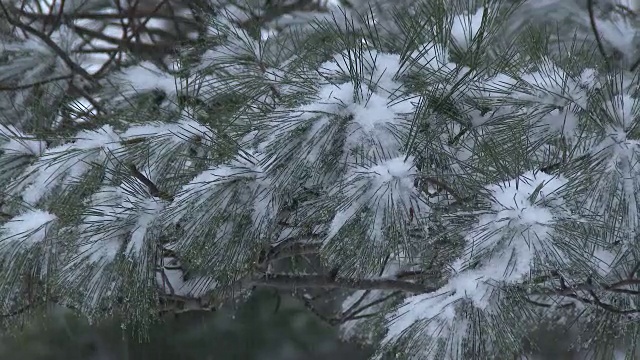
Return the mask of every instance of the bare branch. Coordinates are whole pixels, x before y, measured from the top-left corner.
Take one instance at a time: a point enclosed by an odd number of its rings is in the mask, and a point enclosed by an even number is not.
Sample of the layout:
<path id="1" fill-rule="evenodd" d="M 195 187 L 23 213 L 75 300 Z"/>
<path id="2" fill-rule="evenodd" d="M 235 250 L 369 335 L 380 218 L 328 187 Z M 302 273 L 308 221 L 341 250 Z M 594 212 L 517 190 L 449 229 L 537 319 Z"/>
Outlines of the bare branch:
<path id="1" fill-rule="evenodd" d="M 266 274 L 261 276 L 255 277 L 249 281 L 251 285 L 260 286 L 290 289 L 297 288 L 323 288 L 328 289 L 333 288 L 337 288 L 357 290 L 382 290 L 401 291 L 409 293 L 424 293 L 436 291 L 436 287 L 429 287 L 419 284 L 410 282 L 386 279 L 353 279 L 337 277 L 333 279 L 322 275 L 298 275 L 276 274 Z"/>
<path id="2" fill-rule="evenodd" d="M 72 78 L 74 76 L 71 74 L 66 74 L 68 75 L 64 75 L 51 78 L 31 83 L 17 86 L 0 86 L 0 91 L 9 91 L 22 90 L 30 88 L 36 86 L 43 85 L 48 83 Z"/>
<path id="3" fill-rule="evenodd" d="M 95 83 L 95 79 L 85 70 L 69 58 L 68 54 L 63 50 L 46 34 L 32 27 L 14 19 L 10 14 L 8 9 L 0 1 L 0 8 L 5 15 L 8 22 L 15 27 L 35 36 L 41 40 L 55 52 L 72 71 L 78 74 L 91 83 Z"/>
<path id="4" fill-rule="evenodd" d="M 343 313 L 342 320 L 345 321 L 354 320 L 357 315 L 368 309 L 372 307 L 383 303 L 389 300 L 402 294 L 402 291 L 396 291 L 372 302 L 371 302 L 356 309 Z"/>
<path id="5" fill-rule="evenodd" d="M 591 27 L 596 39 L 597 44 L 598 48 L 604 59 L 606 67 L 610 69 L 610 63 L 609 65 L 608 57 L 605 50 L 596 25 L 595 16 L 593 8 L 594 5 L 593 0 L 587 0 L 587 4 L 590 22 Z"/>
<path id="6" fill-rule="evenodd" d="M 129 164 L 129 169 L 134 177 L 144 184 L 148 189 L 150 194 L 155 197 L 170 201 L 173 201 L 173 196 L 165 192 L 160 190 L 156 185 L 137 169 L 134 164 Z"/>

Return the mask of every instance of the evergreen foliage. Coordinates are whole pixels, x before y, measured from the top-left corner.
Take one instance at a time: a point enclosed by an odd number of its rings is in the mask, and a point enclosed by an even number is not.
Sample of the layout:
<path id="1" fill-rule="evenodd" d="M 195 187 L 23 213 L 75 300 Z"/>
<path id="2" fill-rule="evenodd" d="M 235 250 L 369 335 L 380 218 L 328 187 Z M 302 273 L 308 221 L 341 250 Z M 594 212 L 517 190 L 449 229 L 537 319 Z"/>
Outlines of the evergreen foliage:
<path id="1" fill-rule="evenodd" d="M 97 74 L 79 48 L 84 40 L 66 15 L 47 37 L 39 38 L 34 27 L 17 22 L 16 10 L 3 5 L 4 20 L 23 31 L 6 33 L 0 56 L 0 82 L 9 89 L 0 96 L 0 187 L 3 191 L 0 233 L 0 303 L 7 313 L 52 301 L 74 308 L 96 320 L 119 313 L 131 324 L 149 326 L 161 309 L 177 302 L 184 309 L 208 309 L 249 294 L 256 287 L 286 288 L 320 316 L 341 327 L 345 336 L 376 344 L 379 358 L 476 359 L 528 357 L 538 345 L 527 340 L 532 330 L 544 325 L 570 334 L 572 343 L 588 358 L 637 358 L 639 277 L 638 206 L 640 141 L 636 29 L 638 21 L 633 5 L 555 0 L 460 2 L 425 0 L 396 4 L 370 3 L 326 4 L 323 11 L 270 20 L 269 33 L 262 28 L 267 13 L 249 15 L 241 6 L 213 2 L 197 7 L 207 23 L 178 50 L 144 59 L 133 49 L 119 67 Z M 334 315 L 324 316 L 313 303 L 328 290 L 343 302 Z"/>

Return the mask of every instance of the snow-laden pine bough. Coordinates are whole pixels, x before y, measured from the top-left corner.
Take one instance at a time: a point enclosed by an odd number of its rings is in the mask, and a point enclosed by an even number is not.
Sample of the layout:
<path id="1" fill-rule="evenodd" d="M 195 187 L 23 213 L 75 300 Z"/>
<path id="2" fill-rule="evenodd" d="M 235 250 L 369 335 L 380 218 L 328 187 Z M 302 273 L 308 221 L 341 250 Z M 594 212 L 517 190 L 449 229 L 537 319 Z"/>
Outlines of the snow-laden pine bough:
<path id="1" fill-rule="evenodd" d="M 44 135 L 12 125 L 0 126 L 0 182 L 5 190 L 0 216 L 0 298 L 8 314 L 51 300 L 70 306 L 95 319 L 120 311 L 136 322 L 176 305 L 183 310 L 209 310 L 250 293 L 256 286 L 284 289 L 329 323 L 341 326 L 344 335 L 376 343 L 379 357 L 392 353 L 418 359 L 488 358 L 527 354 L 526 339 L 532 328 L 551 321 L 556 328 L 577 329 L 576 342 L 589 346 L 583 335 L 613 338 L 611 334 L 637 330 L 638 260 L 638 107 L 636 74 L 605 55 L 611 46 L 620 48 L 633 42 L 619 39 L 612 27 L 626 20 L 615 14 L 598 21 L 592 8 L 585 17 L 590 32 L 595 21 L 602 30 L 597 41 L 547 43 L 549 29 L 532 26 L 509 38 L 502 36 L 511 12 L 491 5 L 461 15 L 437 1 L 427 1 L 395 15 L 393 24 L 338 17 L 257 40 L 221 16 L 209 29 L 215 45 L 203 52 L 198 62 L 169 75 L 151 63 L 139 63 L 114 74 L 96 98 L 110 107 L 108 116 L 82 120 L 82 129 L 69 136 Z M 599 355 L 635 350 L 633 337 L 590 345 Z M 317 305 L 327 298 L 342 302 L 329 312 Z M 563 51 L 549 51 L 562 43 Z"/>

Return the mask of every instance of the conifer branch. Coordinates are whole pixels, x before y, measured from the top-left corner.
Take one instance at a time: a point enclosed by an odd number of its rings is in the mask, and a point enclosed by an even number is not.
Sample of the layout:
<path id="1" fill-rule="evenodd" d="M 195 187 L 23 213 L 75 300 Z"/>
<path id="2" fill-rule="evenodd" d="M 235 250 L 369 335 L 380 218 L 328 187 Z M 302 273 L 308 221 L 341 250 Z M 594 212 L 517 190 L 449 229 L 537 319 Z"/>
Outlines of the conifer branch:
<path id="1" fill-rule="evenodd" d="M 95 79 L 85 70 L 73 61 L 70 58 L 67 53 L 63 50 L 46 34 L 36 29 L 13 18 L 9 11 L 4 4 L 0 1 L 0 8 L 5 15 L 5 17 L 10 24 L 38 38 L 46 44 L 56 55 L 60 57 L 63 61 L 71 70 L 84 78 L 91 83 L 95 83 Z"/>
<path id="2" fill-rule="evenodd" d="M 394 292 L 371 302 L 367 304 L 344 312 L 341 316 L 342 321 L 345 322 L 353 319 L 359 314 L 360 314 L 366 310 L 390 300 L 391 299 L 399 296 L 404 293 L 400 291 L 394 291 Z"/>
<path id="3" fill-rule="evenodd" d="M 593 0 L 587 0 L 587 7 L 589 15 L 590 24 L 595 37 L 598 48 L 605 62 L 606 67 L 609 69 L 610 67 L 609 60 L 603 44 L 599 33 L 597 27 L 595 17 L 594 8 L 594 4 Z"/>
<path id="4" fill-rule="evenodd" d="M 129 164 L 128 166 L 130 171 L 134 177 L 144 184 L 148 188 L 149 192 L 152 196 L 157 197 L 169 201 L 173 201 L 174 197 L 166 192 L 162 191 L 149 179 L 137 169 L 135 165 Z"/>
<path id="5" fill-rule="evenodd" d="M 417 294 L 431 292 L 437 290 L 437 288 L 423 285 L 406 281 L 393 280 L 389 279 L 354 279 L 337 277 L 332 279 L 327 276 L 321 275 L 300 275 L 278 274 L 266 274 L 252 278 L 249 283 L 256 286 L 272 287 L 289 289 L 302 288 L 322 288 L 327 289 L 338 288 L 356 290 L 385 290 L 400 291 Z"/>
<path id="6" fill-rule="evenodd" d="M 0 91 L 9 91 L 22 90 L 27 89 L 32 87 L 46 84 L 52 82 L 70 79 L 74 76 L 72 74 L 59 76 L 54 77 L 31 83 L 27 84 L 12 86 L 0 86 Z"/>

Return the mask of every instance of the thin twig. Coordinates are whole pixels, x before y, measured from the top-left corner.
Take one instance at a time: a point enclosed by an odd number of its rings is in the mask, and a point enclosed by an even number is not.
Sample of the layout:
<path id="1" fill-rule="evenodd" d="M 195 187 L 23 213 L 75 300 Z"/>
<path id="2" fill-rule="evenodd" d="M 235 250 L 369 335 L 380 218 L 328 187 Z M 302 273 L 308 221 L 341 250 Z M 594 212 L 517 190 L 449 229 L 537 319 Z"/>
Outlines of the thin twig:
<path id="1" fill-rule="evenodd" d="M 250 285 L 290 289 L 294 288 L 326 288 L 324 289 L 336 288 L 362 290 L 388 290 L 401 291 L 409 293 L 426 293 L 435 291 L 438 289 L 411 282 L 385 279 L 354 279 L 337 277 L 333 279 L 323 275 L 299 275 L 277 274 L 266 274 L 249 279 Z"/>
<path id="2" fill-rule="evenodd" d="M 137 169 L 135 165 L 129 163 L 129 169 L 134 177 L 144 184 L 148 188 L 149 192 L 152 196 L 160 198 L 169 201 L 173 201 L 173 196 L 167 193 L 162 191 L 149 179 Z"/>
<path id="3" fill-rule="evenodd" d="M 386 296 L 371 302 L 349 313 L 345 312 L 343 315 L 343 321 L 354 320 L 354 317 L 366 310 L 375 306 L 383 303 L 393 298 L 402 294 L 402 291 L 396 291 Z"/>
<path id="4" fill-rule="evenodd" d="M 0 8 L 4 13 L 9 24 L 14 26 L 26 32 L 35 36 L 44 42 L 55 54 L 59 56 L 70 69 L 84 78 L 91 83 L 95 83 L 95 79 L 85 70 L 69 58 L 68 54 L 63 50 L 47 35 L 30 26 L 15 20 L 10 14 L 8 9 L 0 1 Z"/>
<path id="5" fill-rule="evenodd" d="M 607 70 L 611 69 L 605 49 L 601 40 L 600 35 L 598 31 L 595 19 L 595 15 L 593 7 L 594 5 L 593 0 L 588 0 L 587 4 L 591 27 L 596 39 L 597 44 L 598 48 L 604 59 Z"/>
<path id="6" fill-rule="evenodd" d="M 0 91 L 9 91 L 22 90 L 27 89 L 32 87 L 46 84 L 51 82 L 68 79 L 72 78 L 74 76 L 71 74 L 66 74 L 68 75 L 64 75 L 51 78 L 31 83 L 22 85 L 12 86 L 0 86 Z"/>
<path id="7" fill-rule="evenodd" d="M 443 189 L 453 197 L 456 201 L 461 203 L 465 201 L 453 188 L 444 182 L 440 180 L 433 177 L 425 176 L 418 177 L 427 182 L 437 186 Z"/>

